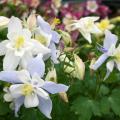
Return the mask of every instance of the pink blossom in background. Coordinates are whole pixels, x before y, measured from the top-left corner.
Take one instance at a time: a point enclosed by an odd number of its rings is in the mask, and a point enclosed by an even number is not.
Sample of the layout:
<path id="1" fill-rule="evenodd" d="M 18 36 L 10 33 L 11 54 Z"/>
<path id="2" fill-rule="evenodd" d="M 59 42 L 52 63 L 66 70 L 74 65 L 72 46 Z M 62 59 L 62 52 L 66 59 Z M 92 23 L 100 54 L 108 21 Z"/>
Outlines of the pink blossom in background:
<path id="1" fill-rule="evenodd" d="M 39 6 L 40 2 L 40 0 L 23 0 L 21 1 L 31 7 L 37 8 Z"/>

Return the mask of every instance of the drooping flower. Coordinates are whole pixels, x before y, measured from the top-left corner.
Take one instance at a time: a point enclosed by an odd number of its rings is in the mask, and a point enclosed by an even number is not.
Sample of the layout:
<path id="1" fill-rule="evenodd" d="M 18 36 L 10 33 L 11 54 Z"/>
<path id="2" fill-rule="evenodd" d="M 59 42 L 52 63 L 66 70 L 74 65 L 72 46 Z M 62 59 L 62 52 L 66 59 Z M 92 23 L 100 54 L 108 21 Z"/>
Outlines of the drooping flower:
<path id="1" fill-rule="evenodd" d="M 13 103 L 15 104 L 15 114 L 17 117 L 17 112 L 18 112 L 22 104 L 23 105 L 27 108 L 35 107 L 39 107 L 38 108 L 46 117 L 51 118 L 52 102 L 50 98 L 48 93 L 55 94 L 61 92 L 65 92 L 68 90 L 68 86 L 61 84 L 57 84 L 53 82 L 49 81 L 45 81 L 42 79 L 45 67 L 43 64 L 41 57 L 41 55 L 39 55 L 35 58 L 34 58 L 28 63 L 27 70 L 15 71 L 4 71 L 0 72 L 0 79 L 7 82 L 14 83 L 10 86 L 9 90 L 11 94 L 13 99 Z"/>
<path id="2" fill-rule="evenodd" d="M 19 64 L 22 67 L 26 67 L 27 62 L 32 58 L 33 54 L 37 54 L 41 53 L 45 54 L 50 52 L 50 48 L 49 50 L 48 48 L 43 46 L 42 44 L 38 44 L 38 42 L 33 40 L 32 38 L 31 40 L 31 32 L 27 29 L 23 28 L 22 24 L 20 20 L 21 19 L 15 18 L 17 17 L 12 17 L 10 20 L 10 21 L 8 25 L 8 35 L 7 33 L 8 40 L 5 40 L 0 43 L 0 56 L 5 55 L 3 62 L 3 69 L 6 70 L 13 70 L 17 68 Z"/>
<path id="3" fill-rule="evenodd" d="M 79 31 L 88 42 L 91 43 L 92 42 L 91 38 L 91 34 L 96 34 L 101 33 L 100 29 L 96 26 L 94 22 L 98 20 L 100 18 L 98 17 L 85 17 L 83 18 L 79 19 L 81 20 L 74 20 L 70 22 L 72 23 L 66 26 L 67 28 L 68 29 L 72 31 L 76 30 L 80 30 Z"/>
<path id="4" fill-rule="evenodd" d="M 109 31 L 105 31 L 105 37 L 103 47 L 99 48 L 100 51 L 103 52 L 103 53 L 95 63 L 96 64 L 91 65 L 91 67 L 93 70 L 97 70 L 109 57 L 110 59 L 107 63 L 106 65 L 107 69 L 107 73 L 104 79 L 107 79 L 110 74 L 113 70 L 114 66 L 115 68 L 115 65 L 120 72 L 120 44 L 116 49 L 116 45 L 118 38 L 117 36 L 113 34 Z"/>

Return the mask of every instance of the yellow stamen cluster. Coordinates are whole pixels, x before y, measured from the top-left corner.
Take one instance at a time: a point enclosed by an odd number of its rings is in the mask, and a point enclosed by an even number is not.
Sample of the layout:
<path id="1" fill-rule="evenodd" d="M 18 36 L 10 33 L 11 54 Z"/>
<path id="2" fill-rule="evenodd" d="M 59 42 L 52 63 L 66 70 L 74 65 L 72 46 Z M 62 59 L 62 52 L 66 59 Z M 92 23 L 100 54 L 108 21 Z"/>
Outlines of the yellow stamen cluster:
<path id="1" fill-rule="evenodd" d="M 56 25 L 60 24 L 61 23 L 60 19 L 56 18 L 54 18 L 52 24 L 51 23 L 51 28 L 54 29 Z"/>
<path id="2" fill-rule="evenodd" d="M 105 20 L 101 20 L 100 24 L 99 22 L 98 25 L 99 29 L 103 31 L 109 27 L 110 25 L 110 21 L 107 19 L 103 19 Z"/>
<path id="3" fill-rule="evenodd" d="M 15 48 L 20 49 L 24 44 L 25 40 L 23 36 L 19 36 L 16 40 L 15 44 Z"/>
<path id="4" fill-rule="evenodd" d="M 22 91 L 23 95 L 30 95 L 33 91 L 33 86 L 29 84 L 25 84 L 24 86 L 23 84 Z"/>
<path id="5" fill-rule="evenodd" d="M 56 18 L 54 18 L 53 22 L 56 26 L 57 25 L 61 23 L 60 19 Z"/>
<path id="6" fill-rule="evenodd" d="M 116 61 L 120 62 L 120 53 L 116 54 L 115 53 L 115 57 L 114 55 Z"/>

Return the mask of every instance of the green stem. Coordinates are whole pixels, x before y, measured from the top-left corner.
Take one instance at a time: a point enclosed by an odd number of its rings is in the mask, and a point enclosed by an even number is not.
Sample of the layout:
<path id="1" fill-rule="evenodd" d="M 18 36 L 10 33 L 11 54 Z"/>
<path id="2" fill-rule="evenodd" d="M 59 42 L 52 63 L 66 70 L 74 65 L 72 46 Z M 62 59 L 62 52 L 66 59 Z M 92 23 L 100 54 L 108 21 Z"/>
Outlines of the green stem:
<path id="1" fill-rule="evenodd" d="M 96 86 L 95 95 L 95 100 L 97 97 L 102 83 L 102 80 L 101 75 L 99 70 L 97 74 Z"/>

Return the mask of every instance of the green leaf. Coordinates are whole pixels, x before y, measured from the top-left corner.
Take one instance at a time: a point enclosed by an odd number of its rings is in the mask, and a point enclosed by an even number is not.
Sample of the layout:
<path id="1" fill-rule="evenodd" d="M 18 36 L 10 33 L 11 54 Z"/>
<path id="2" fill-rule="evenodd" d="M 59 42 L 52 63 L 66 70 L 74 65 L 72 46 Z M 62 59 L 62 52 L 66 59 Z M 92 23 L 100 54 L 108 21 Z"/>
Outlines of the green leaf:
<path id="1" fill-rule="evenodd" d="M 9 108 L 9 104 L 5 103 L 7 102 L 0 101 L 0 115 L 5 115 L 11 110 Z"/>
<path id="2" fill-rule="evenodd" d="M 100 101 L 100 109 L 102 114 L 109 114 L 110 112 L 110 104 L 107 97 L 103 97 Z"/>
<path id="3" fill-rule="evenodd" d="M 71 109 L 73 111 L 78 115 L 79 115 L 79 119 L 82 120 L 90 120 L 93 115 L 97 116 L 101 116 L 100 108 L 99 107 L 99 103 L 96 101 L 90 99 L 86 97 L 82 97 L 82 96 L 78 98 L 74 101 L 72 106 Z"/>
<path id="4" fill-rule="evenodd" d="M 90 120 L 92 116 L 92 111 L 90 110 L 90 106 L 89 99 L 85 97 L 80 97 L 76 99 L 73 103 L 73 106 L 72 104 L 71 110 L 75 112 L 75 114 L 79 115 L 79 120 Z"/>
<path id="5" fill-rule="evenodd" d="M 110 103 L 111 107 L 113 111 L 116 115 L 120 116 L 120 89 L 117 89 L 113 90 L 113 91 L 111 95 L 108 99 Z"/>

